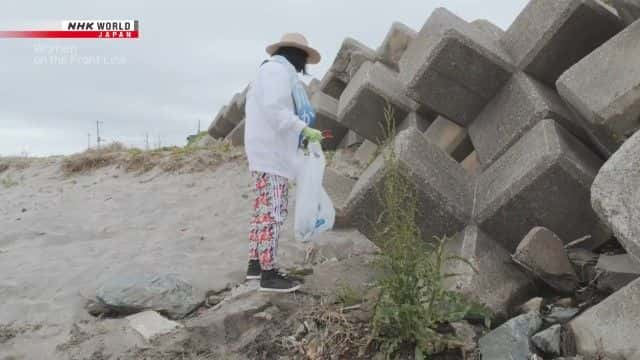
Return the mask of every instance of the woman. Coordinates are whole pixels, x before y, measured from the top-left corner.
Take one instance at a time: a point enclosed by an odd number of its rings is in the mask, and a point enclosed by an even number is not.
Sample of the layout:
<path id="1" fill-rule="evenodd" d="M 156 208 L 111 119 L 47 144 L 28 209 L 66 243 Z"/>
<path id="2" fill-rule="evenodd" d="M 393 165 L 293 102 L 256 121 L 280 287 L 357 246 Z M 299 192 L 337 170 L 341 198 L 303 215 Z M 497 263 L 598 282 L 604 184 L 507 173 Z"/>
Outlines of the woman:
<path id="1" fill-rule="evenodd" d="M 254 204 L 254 213 L 250 225 L 250 246 L 247 279 L 260 279 L 260 291 L 286 293 L 296 291 L 301 285 L 278 271 L 276 262 L 279 237 L 287 216 L 288 194 L 288 181 L 295 178 L 298 159 L 297 152 L 302 139 L 312 142 L 322 141 L 322 133 L 312 128 L 315 118 L 315 114 L 310 104 L 304 87 L 298 76 L 299 73 L 306 73 L 306 64 L 318 64 L 321 58 L 319 52 L 309 46 L 303 34 L 291 33 L 283 36 L 280 42 L 267 46 L 266 51 L 272 57 L 261 65 L 247 95 L 245 129 L 245 147 L 251 173 L 255 183 L 256 198 Z"/>

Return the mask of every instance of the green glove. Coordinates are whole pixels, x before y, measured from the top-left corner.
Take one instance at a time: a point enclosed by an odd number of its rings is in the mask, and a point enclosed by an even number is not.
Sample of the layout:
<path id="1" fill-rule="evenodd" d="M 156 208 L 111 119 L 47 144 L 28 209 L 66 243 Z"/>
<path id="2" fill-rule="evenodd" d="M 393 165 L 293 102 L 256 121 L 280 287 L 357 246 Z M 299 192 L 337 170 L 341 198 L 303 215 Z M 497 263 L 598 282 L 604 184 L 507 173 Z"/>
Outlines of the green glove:
<path id="1" fill-rule="evenodd" d="M 323 138 L 322 132 L 319 130 L 314 129 L 309 127 L 307 127 L 302 130 L 302 134 L 305 139 L 306 139 L 311 143 L 316 142 L 320 142 Z"/>

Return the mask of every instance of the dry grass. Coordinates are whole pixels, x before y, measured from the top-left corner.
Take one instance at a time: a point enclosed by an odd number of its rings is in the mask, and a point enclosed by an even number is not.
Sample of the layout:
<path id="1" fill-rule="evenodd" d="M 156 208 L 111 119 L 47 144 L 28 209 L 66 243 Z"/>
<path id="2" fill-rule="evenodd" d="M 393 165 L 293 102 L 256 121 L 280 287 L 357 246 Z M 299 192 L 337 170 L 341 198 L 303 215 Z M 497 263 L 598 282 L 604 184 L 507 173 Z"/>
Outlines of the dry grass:
<path id="1" fill-rule="evenodd" d="M 222 163 L 243 157 L 243 149 L 234 147 L 228 142 L 223 140 L 213 142 L 210 146 L 204 147 L 187 146 L 183 147 L 168 147 L 147 151 L 134 148 L 127 149 L 123 144 L 115 143 L 100 149 L 91 149 L 81 153 L 69 156 L 63 160 L 62 170 L 66 176 L 77 174 L 87 173 L 104 167 L 115 166 L 128 172 L 145 173 L 157 168 L 165 172 L 197 172 L 214 169 Z"/>
<path id="2" fill-rule="evenodd" d="M 4 158 L 0 158 L 0 174 L 12 168 L 16 170 L 23 170 L 27 168 L 32 164 L 30 158 L 22 157 L 8 157 Z"/>

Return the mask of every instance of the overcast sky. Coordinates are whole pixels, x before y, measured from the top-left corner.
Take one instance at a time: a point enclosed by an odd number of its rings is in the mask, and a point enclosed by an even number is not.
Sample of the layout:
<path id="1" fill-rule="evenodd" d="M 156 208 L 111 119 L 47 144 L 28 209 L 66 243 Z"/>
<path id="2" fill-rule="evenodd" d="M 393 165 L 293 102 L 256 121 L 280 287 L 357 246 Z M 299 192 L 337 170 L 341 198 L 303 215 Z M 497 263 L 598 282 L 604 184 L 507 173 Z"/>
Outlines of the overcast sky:
<path id="1" fill-rule="evenodd" d="M 141 40 L 52 40 L 0 39 L 0 155 L 16 155 L 25 152 L 31 155 L 67 154 L 85 150 L 90 132 L 92 147 L 95 143 L 96 120 L 102 121 L 102 136 L 108 141 L 120 141 L 132 146 L 144 147 L 147 132 L 152 145 L 183 145 L 187 136 L 196 132 L 199 119 L 203 130 L 207 128 L 216 112 L 251 80 L 260 62 L 265 58 L 264 46 L 279 39 L 283 32 L 296 31 L 304 33 L 324 57 L 322 63 L 309 69 L 314 77 L 321 78 L 331 63 L 343 39 L 349 35 L 376 49 L 393 21 L 401 21 L 418 31 L 435 7 L 445 7 L 469 21 L 484 17 L 505 30 L 524 7 L 527 0 L 318 0 L 148 1 L 116 0 L 101 1 L 42 0 L 5 3 L 0 12 L 0 30 L 58 28 L 62 19 L 136 19 L 140 21 Z M 68 61 L 73 57 L 93 64 L 51 64 L 52 56 Z"/>

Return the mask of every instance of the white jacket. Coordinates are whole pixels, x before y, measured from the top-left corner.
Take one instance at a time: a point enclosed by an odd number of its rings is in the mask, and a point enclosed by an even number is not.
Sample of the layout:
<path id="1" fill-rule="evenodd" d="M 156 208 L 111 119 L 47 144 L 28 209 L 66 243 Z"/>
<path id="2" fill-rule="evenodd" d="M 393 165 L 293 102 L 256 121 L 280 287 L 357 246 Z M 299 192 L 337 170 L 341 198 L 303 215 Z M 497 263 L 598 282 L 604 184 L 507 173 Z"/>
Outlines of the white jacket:
<path id="1" fill-rule="evenodd" d="M 301 132 L 307 125 L 295 114 L 289 70 L 285 65 L 271 61 L 260 66 L 257 76 L 251 85 L 247 94 L 245 128 L 245 149 L 251 171 L 263 172 L 283 176 L 289 179 L 294 179 L 299 165 L 298 145 Z"/>

